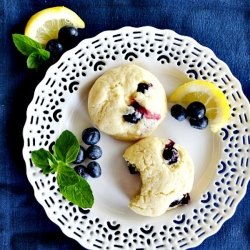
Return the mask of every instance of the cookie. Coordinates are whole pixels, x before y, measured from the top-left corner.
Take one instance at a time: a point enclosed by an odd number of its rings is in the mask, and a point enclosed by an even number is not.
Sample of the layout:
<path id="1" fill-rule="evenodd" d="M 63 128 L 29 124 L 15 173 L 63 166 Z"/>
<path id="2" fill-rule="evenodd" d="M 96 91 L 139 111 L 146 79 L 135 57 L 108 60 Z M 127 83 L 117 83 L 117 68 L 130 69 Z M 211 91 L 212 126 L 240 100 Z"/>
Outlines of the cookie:
<path id="1" fill-rule="evenodd" d="M 131 199 L 129 206 L 134 212 L 144 216 L 156 217 L 162 215 L 168 210 L 180 205 L 187 204 L 190 198 L 189 195 L 193 185 L 194 175 L 194 166 L 191 158 L 186 149 L 170 140 L 163 139 L 156 137 L 147 137 L 139 141 L 127 148 L 123 156 L 129 166 L 134 168 L 140 173 L 142 184 L 140 193 Z"/>
<path id="2" fill-rule="evenodd" d="M 165 91 L 162 85 L 154 75 L 148 71 L 136 65 L 125 65 L 110 70 L 105 73 L 96 80 L 89 93 L 88 100 L 88 110 L 90 117 L 95 125 L 103 132 L 117 139 L 128 141 L 134 141 L 145 137 L 149 135 L 155 130 L 165 117 L 167 113 L 167 99 Z"/>

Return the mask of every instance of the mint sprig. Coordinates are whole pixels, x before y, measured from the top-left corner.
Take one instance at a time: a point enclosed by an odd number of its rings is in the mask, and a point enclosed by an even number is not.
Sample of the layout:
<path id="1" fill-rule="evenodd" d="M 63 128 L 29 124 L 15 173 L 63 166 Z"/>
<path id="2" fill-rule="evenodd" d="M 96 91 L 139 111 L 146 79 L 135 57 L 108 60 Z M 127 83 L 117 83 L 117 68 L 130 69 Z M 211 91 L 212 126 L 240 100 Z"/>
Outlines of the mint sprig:
<path id="1" fill-rule="evenodd" d="M 78 140 L 72 132 L 65 130 L 59 137 L 56 141 L 53 148 L 54 154 L 51 154 L 48 150 L 42 149 L 32 151 L 31 156 L 33 163 L 38 167 L 42 169 L 44 174 L 54 173 L 57 172 L 56 178 L 61 194 L 69 201 L 78 206 L 82 208 L 90 208 L 93 206 L 94 200 L 93 194 L 90 186 L 87 181 L 78 175 L 68 164 L 74 161 L 77 157 L 80 147 Z"/>
<path id="2" fill-rule="evenodd" d="M 12 38 L 15 45 L 18 50 L 24 55 L 28 57 L 27 60 L 27 67 L 31 69 L 35 68 L 37 70 L 41 64 L 47 61 L 50 57 L 50 52 L 42 48 L 42 45 L 36 41 L 27 36 L 20 34 L 12 34 Z"/>

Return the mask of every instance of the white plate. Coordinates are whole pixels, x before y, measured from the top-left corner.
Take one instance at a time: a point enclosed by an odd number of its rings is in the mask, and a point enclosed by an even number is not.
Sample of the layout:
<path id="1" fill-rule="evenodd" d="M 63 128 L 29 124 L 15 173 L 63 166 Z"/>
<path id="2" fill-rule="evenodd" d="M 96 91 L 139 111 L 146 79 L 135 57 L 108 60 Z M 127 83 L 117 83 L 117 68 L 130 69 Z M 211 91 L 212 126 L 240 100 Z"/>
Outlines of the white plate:
<path id="1" fill-rule="evenodd" d="M 33 187 L 36 198 L 44 208 L 49 218 L 60 227 L 66 235 L 75 239 L 83 246 L 90 249 L 185 249 L 199 245 L 205 238 L 217 232 L 224 222 L 233 215 L 237 205 L 245 194 L 250 175 L 248 165 L 250 144 L 249 131 L 249 105 L 238 81 L 223 62 L 218 59 L 210 49 L 202 46 L 189 37 L 181 36 L 170 30 L 160 30 L 150 27 L 133 28 L 125 27 L 115 31 L 106 31 L 93 38 L 84 40 L 75 48 L 65 53 L 59 61 L 48 70 L 46 75 L 35 90 L 34 97 L 27 110 L 27 118 L 23 132 L 24 141 L 23 156 L 26 163 L 28 179 Z M 222 130 L 214 135 L 208 128 L 203 131 L 192 129 L 186 121 L 179 123 L 169 114 L 153 135 L 171 139 L 183 146 L 190 152 L 195 164 L 195 179 L 189 205 L 174 209 L 157 218 L 142 217 L 132 212 L 128 207 L 129 200 L 140 186 L 139 176 L 129 174 L 122 155 L 129 143 L 116 140 L 102 133 L 99 145 L 103 148 L 103 157 L 99 160 L 103 173 L 99 179 L 89 179 L 95 198 L 94 207 L 89 210 L 83 210 L 65 200 L 58 191 L 54 174 L 45 175 L 31 163 L 30 152 L 40 148 L 50 148 L 63 130 L 70 129 L 81 140 L 81 130 L 93 125 L 88 115 L 87 108 L 88 91 L 95 80 L 106 71 L 114 67 L 131 63 L 136 64 L 154 73 L 163 84 L 168 96 L 180 85 L 194 79 L 211 80 L 223 90 L 231 106 L 232 118 Z"/>

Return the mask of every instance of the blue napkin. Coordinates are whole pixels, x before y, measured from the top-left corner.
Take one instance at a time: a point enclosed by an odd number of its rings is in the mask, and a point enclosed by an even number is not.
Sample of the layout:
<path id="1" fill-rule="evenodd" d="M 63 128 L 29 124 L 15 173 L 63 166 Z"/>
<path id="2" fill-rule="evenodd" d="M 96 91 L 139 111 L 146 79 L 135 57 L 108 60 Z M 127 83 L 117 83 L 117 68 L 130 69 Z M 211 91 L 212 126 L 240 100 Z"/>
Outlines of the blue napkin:
<path id="1" fill-rule="evenodd" d="M 32 187 L 27 180 L 25 166 L 22 156 L 22 131 L 26 116 L 26 109 L 32 99 L 35 88 L 44 76 L 44 72 L 37 73 L 26 68 L 26 58 L 17 51 L 12 42 L 11 33 L 23 33 L 26 23 L 31 16 L 38 11 L 48 7 L 63 5 L 75 11 L 86 23 L 86 27 L 80 35 L 82 39 L 92 37 L 106 30 L 115 30 L 125 26 L 139 27 L 144 26 L 151 26 L 161 29 L 170 29 L 182 35 L 190 36 L 202 45 L 210 48 L 216 56 L 227 64 L 236 78 L 241 82 L 243 91 L 248 99 L 250 99 L 250 5 L 249 0 L 196 0 L 189 1 L 181 0 L 170 1 L 162 0 L 153 1 L 145 0 L 100 0 L 96 1 L 92 0 L 78 1 L 69 0 L 53 1 L 11 0 L 3 0 L 0 9 L 0 31 L 1 36 L 0 43 L 0 112 L 1 126 L 0 155 L 1 159 L 0 174 L 0 249 L 13 250 L 55 250 L 84 249 L 74 240 L 63 234 L 59 227 L 49 220 L 43 208 L 35 199 Z M 225 250 L 238 249 L 245 250 L 250 249 L 250 191 L 248 187 L 246 195 L 239 204 L 233 217 L 224 223 L 219 231 L 196 247 L 197 250 Z"/>

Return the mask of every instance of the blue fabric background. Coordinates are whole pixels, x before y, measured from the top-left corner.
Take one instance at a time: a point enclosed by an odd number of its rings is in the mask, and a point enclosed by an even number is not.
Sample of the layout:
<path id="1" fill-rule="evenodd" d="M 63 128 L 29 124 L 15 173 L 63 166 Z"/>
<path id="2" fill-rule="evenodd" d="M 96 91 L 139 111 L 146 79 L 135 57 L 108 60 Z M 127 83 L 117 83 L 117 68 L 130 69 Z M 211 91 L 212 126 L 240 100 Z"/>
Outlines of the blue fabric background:
<path id="1" fill-rule="evenodd" d="M 244 93 L 250 100 L 250 5 L 249 0 L 173 0 L 106 0 L 59 0 L 55 1 L 43 0 L 1 0 L 0 11 L 0 122 L 1 139 L 0 146 L 0 249 L 13 250 L 56 250 L 83 249 L 77 242 L 69 238 L 62 233 L 59 227 L 49 220 L 40 204 L 35 199 L 32 187 L 27 180 L 25 166 L 22 156 L 22 131 L 25 120 L 26 109 L 32 98 L 34 89 L 43 77 L 44 72 L 38 73 L 26 68 L 26 58 L 15 49 L 11 39 L 11 33 L 23 33 L 26 23 L 31 15 L 40 10 L 49 7 L 63 5 L 75 11 L 86 22 L 86 27 L 81 34 L 81 39 L 92 37 L 105 30 L 113 30 L 126 26 L 138 27 L 148 25 L 163 29 L 171 29 L 180 34 L 192 37 L 202 45 L 208 47 L 213 50 L 216 56 L 227 64 L 236 78 L 241 82 Z M 201 250 L 225 250 L 238 249 L 245 250 L 250 249 L 250 189 L 248 188 L 246 195 L 240 203 L 234 216 L 223 224 L 219 232 L 208 238 L 199 246 L 194 249 Z"/>

